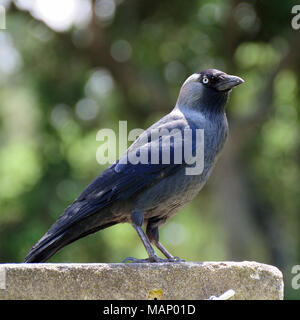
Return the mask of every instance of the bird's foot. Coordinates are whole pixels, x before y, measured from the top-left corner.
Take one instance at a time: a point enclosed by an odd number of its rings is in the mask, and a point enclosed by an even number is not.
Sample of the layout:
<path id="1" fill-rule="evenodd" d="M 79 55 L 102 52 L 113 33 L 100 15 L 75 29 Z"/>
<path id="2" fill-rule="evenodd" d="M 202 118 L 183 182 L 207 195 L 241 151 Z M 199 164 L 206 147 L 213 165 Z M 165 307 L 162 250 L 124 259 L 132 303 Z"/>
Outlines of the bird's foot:
<path id="1" fill-rule="evenodd" d="M 186 260 L 181 259 L 177 257 L 176 257 L 165 259 L 160 258 L 155 255 L 145 259 L 139 259 L 132 257 L 128 257 L 123 260 L 123 263 L 129 262 L 134 263 L 157 263 L 174 262 L 183 262 Z"/>
<path id="2" fill-rule="evenodd" d="M 139 259 L 132 257 L 128 257 L 126 258 L 121 262 L 124 263 L 145 263 L 150 262 L 149 259 Z"/>
<path id="3" fill-rule="evenodd" d="M 164 262 L 164 259 L 162 259 L 156 256 L 151 256 L 151 257 L 144 259 L 139 259 L 132 257 L 128 257 L 123 260 L 123 263 L 129 262 L 134 263 L 151 263 Z"/>
<path id="4" fill-rule="evenodd" d="M 185 262 L 185 260 L 180 258 L 176 256 L 177 257 L 173 257 L 165 260 L 169 261 L 167 262 Z"/>

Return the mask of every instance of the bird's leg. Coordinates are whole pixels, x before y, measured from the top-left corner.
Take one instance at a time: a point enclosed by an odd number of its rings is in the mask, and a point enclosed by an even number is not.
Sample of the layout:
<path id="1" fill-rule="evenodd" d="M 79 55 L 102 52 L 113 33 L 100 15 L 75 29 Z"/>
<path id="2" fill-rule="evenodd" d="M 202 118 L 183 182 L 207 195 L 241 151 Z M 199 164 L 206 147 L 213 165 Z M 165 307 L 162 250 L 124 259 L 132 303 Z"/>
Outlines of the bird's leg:
<path id="1" fill-rule="evenodd" d="M 167 251 L 164 247 L 160 242 L 159 239 L 159 235 L 158 226 L 154 226 L 150 223 L 148 223 L 146 232 L 147 236 L 151 243 L 153 243 L 166 257 L 168 262 L 184 262 L 185 260 L 178 258 L 180 257 L 175 257 Z"/>
<path id="2" fill-rule="evenodd" d="M 130 261 L 135 263 L 148 262 L 162 262 L 160 258 L 157 257 L 153 248 L 152 247 L 150 242 L 144 232 L 142 228 L 142 226 L 144 218 L 144 213 L 142 212 L 137 212 L 133 211 L 131 215 L 131 222 L 133 227 L 134 227 L 138 234 L 148 254 L 149 258 L 145 259 L 137 259 L 132 257 L 128 257 L 122 261 L 125 262 Z"/>

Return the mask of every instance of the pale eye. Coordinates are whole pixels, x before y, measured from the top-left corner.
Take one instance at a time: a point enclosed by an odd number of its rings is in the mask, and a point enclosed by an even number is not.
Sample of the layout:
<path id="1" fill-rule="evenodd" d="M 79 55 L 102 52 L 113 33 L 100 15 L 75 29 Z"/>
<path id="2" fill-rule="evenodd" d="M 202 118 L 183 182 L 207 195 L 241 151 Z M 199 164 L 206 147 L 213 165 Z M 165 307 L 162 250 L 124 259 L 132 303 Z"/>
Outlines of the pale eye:
<path id="1" fill-rule="evenodd" d="M 206 84 L 209 82 L 209 79 L 206 77 L 204 77 L 202 81 L 205 85 Z"/>

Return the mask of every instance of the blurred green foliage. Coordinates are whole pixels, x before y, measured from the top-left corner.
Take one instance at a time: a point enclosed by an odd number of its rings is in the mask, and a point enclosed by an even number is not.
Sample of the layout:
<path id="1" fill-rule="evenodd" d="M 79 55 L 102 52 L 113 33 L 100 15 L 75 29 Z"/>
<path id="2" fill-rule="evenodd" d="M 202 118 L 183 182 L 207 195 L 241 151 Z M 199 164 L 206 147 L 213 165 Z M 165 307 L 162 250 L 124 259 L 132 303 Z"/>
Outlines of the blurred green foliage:
<path id="1" fill-rule="evenodd" d="M 242 76 L 247 82 L 233 92 L 228 109 L 231 137 L 217 166 L 218 170 L 197 198 L 161 228 L 161 240 L 171 252 L 187 260 L 253 260 L 276 265 L 285 273 L 286 298 L 300 298 L 299 292 L 290 286 L 291 266 L 300 263 L 299 211 L 300 207 L 299 125 L 300 121 L 299 96 L 299 64 L 300 31 L 293 30 L 290 23 L 293 1 L 188 1 L 88 0 L 73 1 L 81 8 L 77 13 L 82 19 L 74 18 L 59 31 L 51 22 L 51 14 L 41 17 L 34 13 L 34 1 L 7 1 L 7 30 L 0 30 L 0 262 L 21 262 L 29 249 L 48 229 L 62 212 L 105 167 L 96 163 L 96 153 L 99 143 L 95 137 L 100 128 L 118 129 L 118 120 L 128 120 L 128 129 L 145 128 L 169 111 L 175 103 L 181 84 L 189 74 L 211 67 Z M 119 262 L 128 256 L 145 257 L 145 251 L 131 225 L 118 225 L 72 243 L 52 258 L 52 262 Z M 244 198 L 234 192 L 236 184 L 244 191 Z M 223 214 L 227 209 L 229 216 Z"/>

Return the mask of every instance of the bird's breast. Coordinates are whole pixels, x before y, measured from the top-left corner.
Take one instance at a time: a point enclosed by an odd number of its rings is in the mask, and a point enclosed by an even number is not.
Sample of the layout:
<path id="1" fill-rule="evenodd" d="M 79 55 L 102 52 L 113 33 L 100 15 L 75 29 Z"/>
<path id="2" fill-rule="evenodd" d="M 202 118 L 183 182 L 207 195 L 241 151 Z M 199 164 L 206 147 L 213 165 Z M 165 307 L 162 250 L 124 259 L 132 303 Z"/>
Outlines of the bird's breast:
<path id="1" fill-rule="evenodd" d="M 211 121 L 207 120 L 203 122 L 203 119 L 197 123 L 190 121 L 189 126 L 194 128 L 203 129 L 204 137 L 204 147 L 201 152 L 195 154 L 201 158 L 195 159 L 195 163 L 203 161 L 203 171 L 199 174 L 187 174 L 186 170 L 187 166 L 183 165 L 181 169 L 174 174 L 163 178 L 158 183 L 142 192 L 139 196 L 136 205 L 138 210 L 142 210 L 146 213 L 144 218 L 149 218 L 157 216 L 172 215 L 189 202 L 196 196 L 205 184 L 209 177 L 217 160 L 218 156 L 222 149 L 227 138 L 228 128 L 226 116 L 225 115 Z"/>

